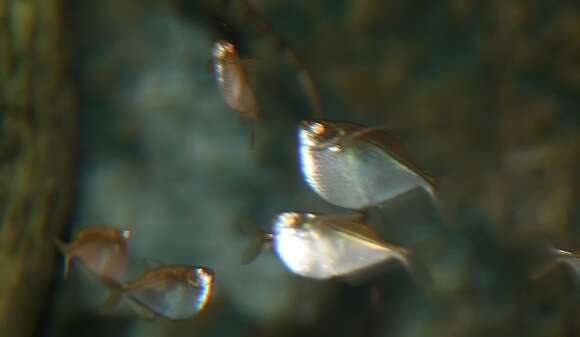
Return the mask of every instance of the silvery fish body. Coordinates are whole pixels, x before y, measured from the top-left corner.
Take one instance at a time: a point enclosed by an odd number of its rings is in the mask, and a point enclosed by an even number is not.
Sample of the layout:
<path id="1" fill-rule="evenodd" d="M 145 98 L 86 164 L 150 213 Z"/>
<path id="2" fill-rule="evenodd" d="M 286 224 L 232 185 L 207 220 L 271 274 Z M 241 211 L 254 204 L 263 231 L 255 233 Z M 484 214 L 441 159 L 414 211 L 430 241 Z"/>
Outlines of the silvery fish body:
<path id="1" fill-rule="evenodd" d="M 56 240 L 57 245 L 61 248 L 65 256 L 65 268 L 64 275 L 66 279 L 69 272 L 72 259 L 78 260 L 92 274 L 101 278 L 107 278 L 116 281 L 121 281 L 125 274 L 127 267 L 127 247 L 126 242 L 129 240 L 131 232 L 129 230 L 106 226 L 93 226 L 80 231 L 73 242 L 66 244 Z"/>
<path id="2" fill-rule="evenodd" d="M 364 209 L 381 203 L 416 188 L 423 188 L 433 195 L 435 183 L 434 179 L 423 172 L 410 160 L 405 148 L 392 136 L 383 131 L 344 122 L 312 121 L 303 121 L 298 128 L 299 157 L 302 173 L 306 182 L 315 192 L 329 203 L 348 209 Z"/>
<path id="3" fill-rule="evenodd" d="M 214 278 L 211 269 L 204 267 L 170 265 L 155 268 L 136 281 L 122 286 L 121 293 L 135 305 L 154 316 L 159 316 L 168 319 L 176 320 L 189 318 L 204 309 L 211 294 Z"/>
<path id="4" fill-rule="evenodd" d="M 221 40 L 214 43 L 213 52 L 213 59 L 214 73 L 223 95 L 226 102 L 229 107 L 241 113 L 244 117 L 256 120 L 259 114 L 259 109 L 255 95 L 246 73 L 237 54 L 233 45 L 226 41 Z"/>
<path id="5" fill-rule="evenodd" d="M 279 258 L 291 272 L 306 277 L 317 279 L 324 279 L 354 276 L 358 273 L 393 259 L 401 261 L 404 265 L 408 266 L 407 258 L 408 252 L 403 248 L 386 244 L 366 225 L 358 223 L 350 217 L 329 215 L 320 215 L 309 213 L 298 213 L 288 212 L 277 215 L 274 222 L 272 237 L 274 250 Z"/>

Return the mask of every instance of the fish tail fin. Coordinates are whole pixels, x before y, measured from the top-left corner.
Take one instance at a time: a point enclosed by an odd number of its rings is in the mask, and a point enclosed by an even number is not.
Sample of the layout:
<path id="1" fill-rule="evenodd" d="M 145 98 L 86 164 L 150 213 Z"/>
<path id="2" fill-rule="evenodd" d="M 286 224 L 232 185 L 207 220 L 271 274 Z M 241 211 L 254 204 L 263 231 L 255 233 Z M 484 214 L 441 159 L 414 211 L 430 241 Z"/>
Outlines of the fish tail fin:
<path id="1" fill-rule="evenodd" d="M 71 262 L 72 258 L 72 254 L 70 254 L 69 244 L 66 243 L 59 239 L 55 237 L 51 239 L 54 243 L 62 253 L 64 256 L 64 268 L 63 275 L 64 279 L 67 279 L 70 271 Z"/>
<path id="2" fill-rule="evenodd" d="M 404 250 L 402 253 L 403 258 L 403 262 L 405 266 L 409 271 L 412 277 L 419 286 L 425 289 L 431 289 L 434 285 L 434 280 L 432 274 L 426 265 L 414 254 L 409 250 Z"/>

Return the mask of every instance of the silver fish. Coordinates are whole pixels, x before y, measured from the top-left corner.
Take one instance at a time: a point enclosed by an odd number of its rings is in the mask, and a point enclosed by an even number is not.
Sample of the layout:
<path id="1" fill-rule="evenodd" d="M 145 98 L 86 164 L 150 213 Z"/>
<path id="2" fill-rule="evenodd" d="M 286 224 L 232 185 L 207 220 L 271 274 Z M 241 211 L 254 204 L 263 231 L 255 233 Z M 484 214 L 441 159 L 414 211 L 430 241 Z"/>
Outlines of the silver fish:
<path id="1" fill-rule="evenodd" d="M 353 123 L 320 121 L 302 121 L 298 127 L 299 159 L 303 176 L 309 187 L 329 203 L 348 209 L 364 209 L 381 203 L 416 188 L 423 188 L 434 198 L 436 187 L 436 180 L 421 170 L 410 158 L 405 147 L 397 139 L 380 128 L 367 128 Z"/>
<path id="2" fill-rule="evenodd" d="M 338 277 L 354 278 L 373 267 L 379 266 L 392 259 L 400 261 L 404 266 L 409 267 L 409 258 L 410 251 L 404 248 L 388 244 L 381 240 L 371 228 L 349 215 L 325 215 L 310 213 L 285 212 L 276 215 L 274 219 L 272 233 L 263 235 L 261 242 L 263 244 L 269 239 L 277 256 L 292 273 L 315 279 L 326 279 Z"/>
<path id="3" fill-rule="evenodd" d="M 70 243 L 65 243 L 57 239 L 54 240 L 56 244 L 61 250 L 65 257 L 64 278 L 66 279 L 70 271 L 72 259 L 77 260 L 91 273 L 99 277 L 120 281 L 124 276 L 127 266 L 127 242 L 131 235 L 131 231 L 108 226 L 92 226 L 78 232 L 75 239 Z"/>
<path id="4" fill-rule="evenodd" d="M 139 312 L 150 318 L 159 317 L 172 320 L 179 320 L 189 318 L 203 310 L 207 304 L 211 294 L 214 280 L 214 274 L 211 268 L 186 265 L 164 265 L 153 268 L 137 280 L 124 284 L 107 282 L 114 291 L 105 306 L 109 310 L 114 307 L 124 298 Z"/>
<path id="5" fill-rule="evenodd" d="M 223 95 L 226 102 L 229 107 L 241 113 L 245 117 L 255 121 L 259 116 L 260 110 L 255 95 L 254 91 L 248 79 L 247 73 L 244 69 L 233 44 L 223 40 L 221 40 L 214 43 L 213 50 L 213 61 L 214 73 Z"/>

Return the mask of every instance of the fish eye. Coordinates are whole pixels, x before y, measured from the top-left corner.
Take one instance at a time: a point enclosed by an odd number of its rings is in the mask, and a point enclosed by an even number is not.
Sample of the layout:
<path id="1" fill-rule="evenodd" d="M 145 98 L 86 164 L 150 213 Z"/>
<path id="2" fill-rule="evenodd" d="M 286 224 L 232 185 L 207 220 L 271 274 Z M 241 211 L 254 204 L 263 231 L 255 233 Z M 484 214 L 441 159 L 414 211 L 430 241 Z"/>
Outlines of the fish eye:
<path id="1" fill-rule="evenodd" d="M 316 123 L 311 123 L 308 128 L 310 132 L 316 135 L 322 135 L 326 131 L 326 127 L 325 125 L 321 123 L 315 122 Z"/>
<path id="2" fill-rule="evenodd" d="M 224 46 L 223 41 L 218 41 L 214 43 L 214 47 L 213 50 L 214 57 L 219 59 L 222 58 L 225 53 L 225 49 Z"/>
<path id="3" fill-rule="evenodd" d="M 331 123 L 311 122 L 313 123 L 304 124 L 303 127 L 305 131 L 303 141 L 306 145 L 313 149 L 326 150 L 333 152 L 340 152 L 342 148 L 339 143 L 341 138 L 345 135 L 345 131 Z"/>
<path id="4" fill-rule="evenodd" d="M 121 237 L 125 240 L 129 240 L 131 236 L 131 230 L 127 229 L 121 231 Z"/>
<path id="5" fill-rule="evenodd" d="M 288 212 L 284 213 L 279 214 L 279 220 L 285 224 L 292 226 L 293 226 L 297 225 L 300 221 L 301 216 L 299 213 L 293 212 Z"/>
<path id="6" fill-rule="evenodd" d="M 233 44 L 223 40 L 221 40 L 214 43 L 214 57 L 218 58 L 222 58 L 228 53 L 232 53 L 234 52 L 234 48 Z"/>

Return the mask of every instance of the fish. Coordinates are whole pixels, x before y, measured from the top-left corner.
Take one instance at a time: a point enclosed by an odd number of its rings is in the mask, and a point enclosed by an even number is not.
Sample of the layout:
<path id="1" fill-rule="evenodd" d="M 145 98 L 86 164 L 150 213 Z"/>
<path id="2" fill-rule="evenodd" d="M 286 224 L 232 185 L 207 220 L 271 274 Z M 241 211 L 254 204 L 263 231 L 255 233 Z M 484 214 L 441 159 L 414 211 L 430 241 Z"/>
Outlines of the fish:
<path id="1" fill-rule="evenodd" d="M 105 311 L 112 311 L 123 299 L 127 299 L 134 309 L 148 318 L 161 318 L 171 320 L 180 320 L 187 319 L 199 313 L 206 307 L 212 292 L 214 280 L 214 271 L 206 266 L 181 265 L 161 265 L 150 269 L 140 277 L 133 281 L 125 283 L 119 283 L 105 280 L 106 284 L 113 291 L 105 305 Z"/>
<path id="2" fill-rule="evenodd" d="M 576 279 L 580 282 L 580 254 L 575 253 L 563 250 L 550 246 L 549 245 L 548 251 L 551 256 L 550 262 L 545 265 L 543 269 L 533 275 L 532 279 L 538 279 L 542 277 L 559 265 L 565 265 L 572 270 Z"/>
<path id="3" fill-rule="evenodd" d="M 293 212 L 284 212 L 275 215 L 272 226 L 272 233 L 264 233 L 259 241 L 272 247 L 276 255 L 290 272 L 304 277 L 321 280 L 336 278 L 341 278 L 350 281 L 364 280 L 366 274 L 375 267 L 383 266 L 386 262 L 397 261 L 407 268 L 411 269 L 411 251 L 405 248 L 386 243 L 373 231 L 371 227 L 359 221 L 360 215 L 342 214 L 324 214 Z M 251 250 L 255 251 L 255 246 L 251 246 Z"/>
<path id="4" fill-rule="evenodd" d="M 254 121 L 257 120 L 260 114 L 260 109 L 253 88 L 249 81 L 245 70 L 233 44 L 224 40 L 217 40 L 213 46 L 212 59 L 214 74 L 226 103 L 230 108 L 237 111 L 244 117 Z"/>
<path id="5" fill-rule="evenodd" d="M 297 133 L 300 168 L 306 184 L 324 200 L 339 207 L 356 210 L 364 210 L 382 203 L 404 193 L 417 188 L 424 188 L 434 200 L 437 187 L 437 179 L 421 170 L 411 159 L 406 147 L 393 136 L 386 132 L 384 127 L 366 127 L 354 123 L 319 120 L 307 120 L 299 123 Z"/>
<path id="6" fill-rule="evenodd" d="M 54 241 L 64 255 L 64 278 L 66 279 L 70 272 L 72 260 L 78 260 L 90 273 L 101 277 L 119 281 L 124 277 L 127 267 L 127 242 L 131 236 L 131 231 L 127 229 L 122 229 L 110 226 L 98 225 L 80 230 L 72 242 L 67 243 L 55 238 Z"/>

